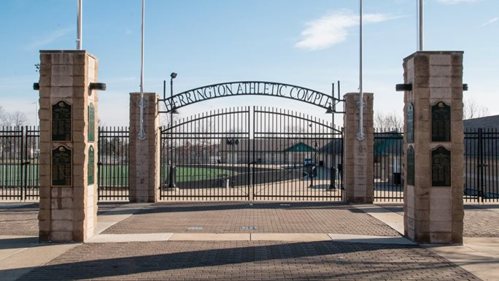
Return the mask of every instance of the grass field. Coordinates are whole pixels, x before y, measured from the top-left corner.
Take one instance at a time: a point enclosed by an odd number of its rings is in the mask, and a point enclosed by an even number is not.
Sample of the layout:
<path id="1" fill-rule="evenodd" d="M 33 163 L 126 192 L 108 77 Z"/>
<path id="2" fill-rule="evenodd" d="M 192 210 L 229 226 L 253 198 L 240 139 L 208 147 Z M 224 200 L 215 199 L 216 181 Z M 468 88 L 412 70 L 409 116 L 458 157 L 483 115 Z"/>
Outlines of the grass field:
<path id="1" fill-rule="evenodd" d="M 0 186 L 20 186 L 24 183 L 23 178 L 26 177 L 28 183 L 31 185 L 38 182 L 39 175 L 38 174 L 38 165 L 30 164 L 25 166 L 26 168 L 18 164 L 17 165 L 11 164 L 5 164 L 1 163 L 0 166 Z"/>
<path id="2" fill-rule="evenodd" d="M 216 179 L 226 176 L 235 175 L 236 173 L 229 170 L 213 168 L 197 167 L 177 167 L 176 172 L 176 182 L 185 182 Z M 103 165 L 99 167 L 99 185 L 104 186 L 124 187 L 128 186 L 128 165 Z M 0 186 L 20 186 L 23 184 L 24 170 L 20 165 L 6 164 L 0 164 Z M 38 165 L 31 164 L 27 166 L 26 179 L 30 185 L 38 185 Z M 166 181 L 169 171 L 168 166 L 165 165 L 161 171 L 161 178 Z"/>
<path id="3" fill-rule="evenodd" d="M 176 182 L 186 182 L 204 180 L 209 180 L 222 178 L 227 176 L 236 175 L 236 173 L 232 171 L 232 175 L 230 170 L 213 168 L 197 167 L 180 167 L 182 166 L 176 168 Z M 169 171 L 169 167 L 165 165 L 161 171 L 161 178 L 163 181 L 167 180 Z"/>

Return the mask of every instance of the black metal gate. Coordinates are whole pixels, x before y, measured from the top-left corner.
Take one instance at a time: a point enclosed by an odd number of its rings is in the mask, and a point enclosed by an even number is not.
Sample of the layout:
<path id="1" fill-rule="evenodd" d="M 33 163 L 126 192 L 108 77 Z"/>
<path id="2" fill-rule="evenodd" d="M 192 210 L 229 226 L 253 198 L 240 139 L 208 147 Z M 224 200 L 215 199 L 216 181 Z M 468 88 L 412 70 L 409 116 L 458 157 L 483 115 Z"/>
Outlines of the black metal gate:
<path id="1" fill-rule="evenodd" d="M 373 149 L 374 155 L 373 159 L 374 185 L 374 199 L 378 202 L 390 201 L 391 202 L 402 202 L 404 198 L 403 175 L 402 170 L 403 156 L 403 134 L 401 129 L 393 129 L 389 130 L 385 129 L 379 129 L 374 131 L 374 145 Z"/>
<path id="2" fill-rule="evenodd" d="M 465 173 L 464 196 L 464 201 L 475 202 L 499 202 L 499 131 L 496 129 L 478 129 L 474 128 L 465 130 L 465 136 L 464 140 L 465 148 L 464 158 L 465 162 Z"/>
<path id="3" fill-rule="evenodd" d="M 128 182 L 129 162 L 129 127 L 99 127 L 98 176 L 98 197 L 99 201 L 120 200 L 129 201 L 129 186 Z"/>
<path id="4" fill-rule="evenodd" d="M 25 126 L 21 127 L 0 127 L 0 200 L 34 200 L 38 199 L 39 193 L 39 151 L 38 147 L 39 143 L 39 132 L 38 128 L 30 126 Z"/>
<path id="5" fill-rule="evenodd" d="M 162 130 L 161 139 L 161 198 L 167 200 L 277 200 L 281 201 L 296 200 L 341 200 L 342 175 L 341 170 L 343 146 L 342 132 L 334 127 L 332 122 L 286 110 L 258 107 L 243 107 L 214 111 L 179 120 L 167 128 Z"/>

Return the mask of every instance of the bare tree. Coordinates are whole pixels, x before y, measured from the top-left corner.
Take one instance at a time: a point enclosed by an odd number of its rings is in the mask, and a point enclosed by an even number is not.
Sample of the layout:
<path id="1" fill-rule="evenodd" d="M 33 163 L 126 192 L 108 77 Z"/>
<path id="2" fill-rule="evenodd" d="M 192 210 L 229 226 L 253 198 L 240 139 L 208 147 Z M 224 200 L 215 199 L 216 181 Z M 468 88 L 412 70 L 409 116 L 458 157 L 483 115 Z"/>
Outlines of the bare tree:
<path id="1" fill-rule="evenodd" d="M 376 113 L 374 119 L 374 127 L 383 131 L 390 130 L 398 129 L 402 128 L 403 124 L 403 120 L 401 117 L 394 113 L 385 114 L 381 113 Z"/>
<path id="2" fill-rule="evenodd" d="M 463 118 L 465 119 L 469 119 L 483 117 L 489 115 L 489 111 L 487 107 L 477 104 L 473 99 L 469 98 L 468 98 L 464 100 L 463 113 Z"/>
<path id="3" fill-rule="evenodd" d="M 11 113 L 10 113 L 6 111 L 0 106 L 0 126 L 22 126 L 26 124 L 27 120 L 25 113 L 18 111 Z"/>
<path id="4" fill-rule="evenodd" d="M 0 106 L 0 126 L 7 126 L 8 124 L 8 113 L 3 109 L 4 108 Z"/>
<path id="5" fill-rule="evenodd" d="M 26 124 L 27 120 L 25 113 L 18 111 L 17 111 L 10 114 L 9 115 L 9 122 L 11 126 L 22 126 Z"/>

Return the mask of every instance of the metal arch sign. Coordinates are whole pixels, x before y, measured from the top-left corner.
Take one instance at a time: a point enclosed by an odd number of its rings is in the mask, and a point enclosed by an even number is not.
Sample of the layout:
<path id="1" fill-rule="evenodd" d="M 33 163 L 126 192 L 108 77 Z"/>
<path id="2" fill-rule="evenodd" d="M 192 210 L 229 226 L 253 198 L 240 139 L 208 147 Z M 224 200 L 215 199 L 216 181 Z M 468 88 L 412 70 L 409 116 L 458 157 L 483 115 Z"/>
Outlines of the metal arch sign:
<path id="1" fill-rule="evenodd" d="M 276 97 L 280 97 L 300 101 L 321 107 L 325 109 L 329 109 L 333 103 L 333 97 L 314 90 L 298 86 L 287 84 L 273 82 L 257 81 L 235 81 L 209 85 L 193 89 L 176 94 L 169 98 L 164 97 L 161 101 L 165 103 L 165 110 L 160 112 L 166 113 L 171 111 L 172 109 L 176 109 L 199 102 L 216 98 L 237 96 L 250 95 L 255 95 Z"/>

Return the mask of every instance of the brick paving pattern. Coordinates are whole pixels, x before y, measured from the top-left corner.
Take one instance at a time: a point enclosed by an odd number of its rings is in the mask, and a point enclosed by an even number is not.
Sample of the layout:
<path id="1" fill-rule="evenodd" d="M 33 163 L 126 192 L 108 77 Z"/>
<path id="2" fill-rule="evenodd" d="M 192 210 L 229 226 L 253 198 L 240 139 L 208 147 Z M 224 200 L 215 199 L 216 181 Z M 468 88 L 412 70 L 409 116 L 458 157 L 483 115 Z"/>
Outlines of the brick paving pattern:
<path id="1" fill-rule="evenodd" d="M 465 205 L 464 230 L 464 237 L 499 237 L 499 206 L 497 205 L 492 206 L 484 205 Z"/>
<path id="2" fill-rule="evenodd" d="M 38 203 L 0 203 L 0 235 L 9 235 L 32 236 L 38 236 Z M 99 203 L 99 213 L 103 213 L 119 206 L 119 204 L 113 203 Z"/>
<path id="3" fill-rule="evenodd" d="M 189 232 L 222 233 L 261 232 L 268 233 L 328 233 L 391 236 L 399 235 L 396 231 L 378 220 L 348 205 L 325 203 L 290 203 L 285 205 L 274 203 L 259 203 L 254 205 L 229 203 L 224 204 L 218 203 L 177 203 L 173 204 L 157 204 L 149 209 L 145 209 L 106 230 L 104 233 L 112 234 L 129 233 L 154 233 L 167 232 L 182 233 Z"/>
<path id="4" fill-rule="evenodd" d="M 83 280 L 87 279 L 98 280 L 274 280 L 480 280 L 471 274 L 428 250 L 414 246 L 398 246 L 333 242 L 283 243 L 238 241 L 240 242 L 158 242 L 136 243 L 86 244 L 73 249 L 47 264 L 23 276 L 20 280 Z"/>
<path id="5" fill-rule="evenodd" d="M 14 235 L 27 236 L 38 235 L 38 203 L 0 203 L 0 235 Z"/>
<path id="6" fill-rule="evenodd" d="M 465 212 L 464 221 L 464 237 L 499 237 L 499 205 L 464 205 Z M 393 212 L 395 212 L 403 216 L 403 205 L 387 205 L 381 204 L 379 205 Z"/>

